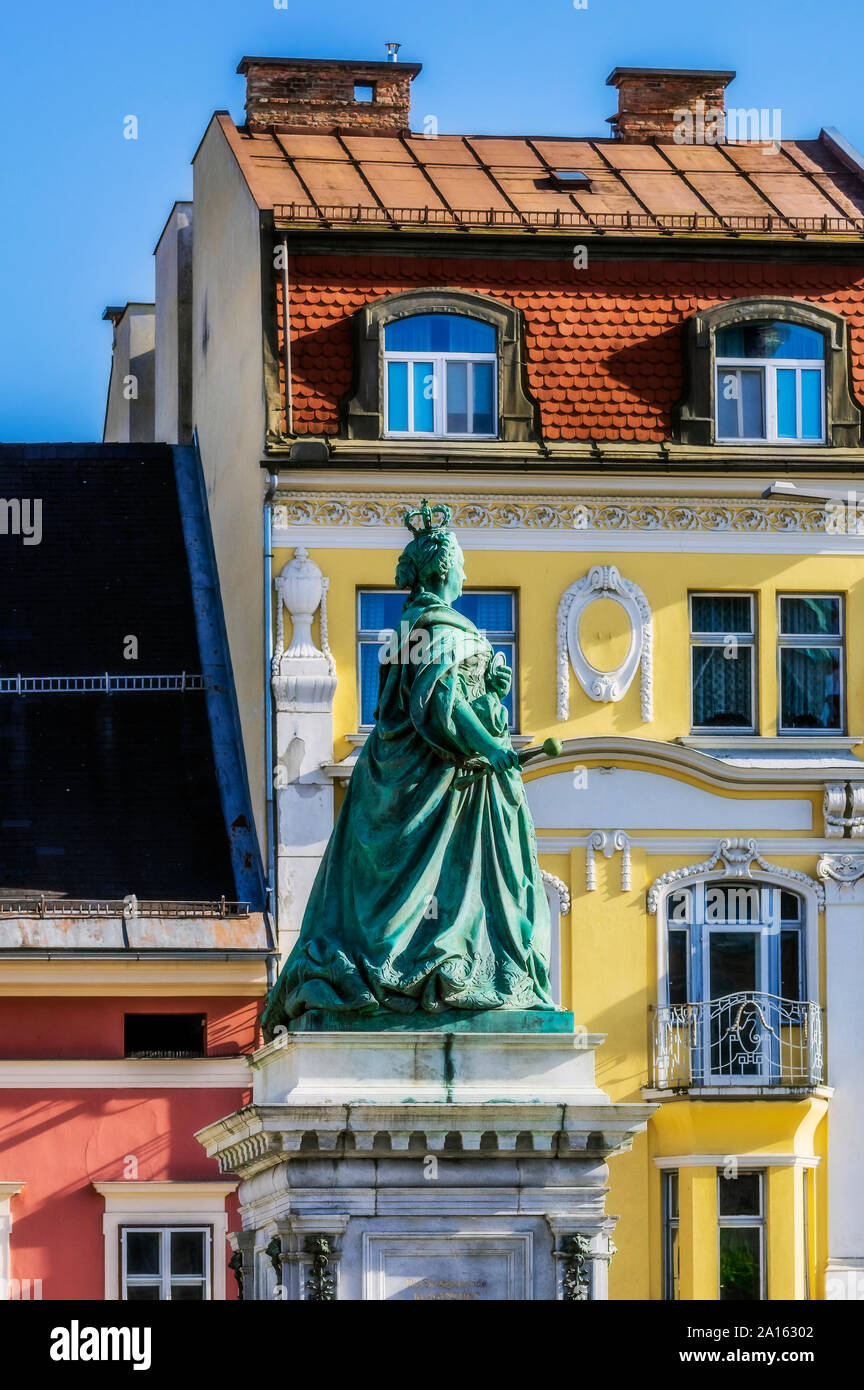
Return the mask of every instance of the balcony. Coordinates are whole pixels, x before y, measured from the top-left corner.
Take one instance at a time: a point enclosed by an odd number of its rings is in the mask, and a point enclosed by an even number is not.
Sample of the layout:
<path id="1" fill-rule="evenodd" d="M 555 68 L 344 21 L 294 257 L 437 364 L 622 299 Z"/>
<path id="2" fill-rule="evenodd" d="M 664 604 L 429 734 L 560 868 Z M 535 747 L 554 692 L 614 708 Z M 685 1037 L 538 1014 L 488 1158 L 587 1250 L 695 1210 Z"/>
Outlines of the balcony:
<path id="1" fill-rule="evenodd" d="M 814 1002 L 796 1002 L 765 993 L 743 992 L 700 1003 L 688 1003 L 656 1009 L 652 1019 L 652 1089 L 666 1091 L 724 1088 L 769 1088 L 811 1089 L 823 1083 L 822 1019 L 820 1006 Z"/>

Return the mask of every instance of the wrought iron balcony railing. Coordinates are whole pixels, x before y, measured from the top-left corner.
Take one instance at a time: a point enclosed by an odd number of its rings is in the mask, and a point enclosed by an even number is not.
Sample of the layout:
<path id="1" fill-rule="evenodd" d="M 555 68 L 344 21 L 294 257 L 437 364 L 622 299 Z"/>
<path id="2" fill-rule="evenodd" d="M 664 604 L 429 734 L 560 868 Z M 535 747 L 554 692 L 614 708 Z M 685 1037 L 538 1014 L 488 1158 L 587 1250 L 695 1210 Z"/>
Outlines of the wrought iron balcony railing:
<path id="1" fill-rule="evenodd" d="M 812 1087 L 821 1083 L 823 1074 L 822 1013 L 818 1003 L 791 1001 L 765 993 L 741 992 L 700 1003 L 687 1003 L 656 1009 L 652 1021 L 653 1088 L 684 1090 L 707 1087 L 744 1086 Z"/>

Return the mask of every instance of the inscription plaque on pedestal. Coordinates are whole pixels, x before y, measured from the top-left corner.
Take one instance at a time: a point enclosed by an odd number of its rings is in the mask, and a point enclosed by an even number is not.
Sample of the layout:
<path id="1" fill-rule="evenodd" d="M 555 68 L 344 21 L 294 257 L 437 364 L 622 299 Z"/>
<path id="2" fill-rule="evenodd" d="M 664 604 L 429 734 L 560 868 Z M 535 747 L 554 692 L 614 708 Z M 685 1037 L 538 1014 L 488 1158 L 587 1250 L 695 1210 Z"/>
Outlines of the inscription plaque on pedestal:
<path id="1" fill-rule="evenodd" d="M 530 1234 L 451 1235 L 389 1234 L 376 1235 L 367 1233 L 363 1239 L 364 1297 L 372 1301 L 517 1301 L 532 1298 L 531 1262 L 533 1241 Z"/>

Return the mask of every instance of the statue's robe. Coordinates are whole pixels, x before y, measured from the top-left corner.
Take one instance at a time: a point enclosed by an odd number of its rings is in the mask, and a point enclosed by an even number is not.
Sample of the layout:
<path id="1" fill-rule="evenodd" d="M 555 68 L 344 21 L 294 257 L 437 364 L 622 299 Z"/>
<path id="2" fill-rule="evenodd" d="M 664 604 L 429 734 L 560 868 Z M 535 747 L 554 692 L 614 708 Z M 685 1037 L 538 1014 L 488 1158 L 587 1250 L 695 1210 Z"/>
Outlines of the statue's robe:
<path id="1" fill-rule="evenodd" d="M 472 623 L 433 594 L 421 591 L 407 600 L 398 639 L 382 664 L 375 726 L 361 750 L 306 909 L 299 938 L 269 998 L 263 1021 L 264 1034 L 310 1010 L 409 1013 L 416 1011 L 553 1008 L 548 973 L 550 922 L 547 901 L 537 862 L 534 830 L 519 769 L 492 773 L 459 729 L 454 714 L 465 701 L 500 747 L 511 748 L 505 708 L 487 680 L 494 652 Z M 460 789 L 454 783 L 482 766 L 487 772 Z"/>

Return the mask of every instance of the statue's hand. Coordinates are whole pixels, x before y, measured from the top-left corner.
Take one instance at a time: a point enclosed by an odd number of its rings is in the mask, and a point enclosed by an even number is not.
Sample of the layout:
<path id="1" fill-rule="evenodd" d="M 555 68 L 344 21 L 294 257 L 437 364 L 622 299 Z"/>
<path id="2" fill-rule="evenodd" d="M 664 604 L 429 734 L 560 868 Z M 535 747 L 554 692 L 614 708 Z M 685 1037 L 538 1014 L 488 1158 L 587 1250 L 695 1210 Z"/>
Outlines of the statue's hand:
<path id="1" fill-rule="evenodd" d="M 501 698 L 505 697 L 511 688 L 512 680 L 512 669 L 502 662 L 490 668 L 487 678 L 487 685 Z"/>
<path id="2" fill-rule="evenodd" d="M 511 748 L 503 748 L 497 747 L 489 750 L 486 754 L 488 761 L 495 772 L 503 772 L 518 767 L 518 754 Z"/>

